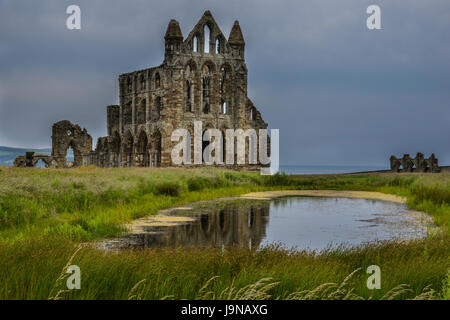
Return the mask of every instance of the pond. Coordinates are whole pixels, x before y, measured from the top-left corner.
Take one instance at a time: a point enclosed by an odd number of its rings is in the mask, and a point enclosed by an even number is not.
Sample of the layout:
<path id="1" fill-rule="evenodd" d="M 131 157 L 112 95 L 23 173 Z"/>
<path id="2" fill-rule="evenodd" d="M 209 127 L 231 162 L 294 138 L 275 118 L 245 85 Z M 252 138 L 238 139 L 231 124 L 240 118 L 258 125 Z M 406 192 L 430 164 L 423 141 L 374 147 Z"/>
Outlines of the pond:
<path id="1" fill-rule="evenodd" d="M 182 246 L 209 247 L 223 247 L 232 246 L 248 248 L 255 248 L 276 243 L 288 248 L 295 247 L 299 249 L 322 250 L 332 246 L 352 246 L 379 240 L 398 240 L 425 237 L 427 233 L 427 218 L 425 214 L 408 210 L 406 205 L 388 201 L 346 198 L 314 197 L 286 197 L 269 200 L 240 200 L 218 201 L 199 204 L 189 208 L 181 208 L 168 211 L 162 216 L 148 218 L 136 222 L 130 234 L 116 240 L 108 242 L 107 247 L 131 248 L 136 247 L 177 247 Z"/>

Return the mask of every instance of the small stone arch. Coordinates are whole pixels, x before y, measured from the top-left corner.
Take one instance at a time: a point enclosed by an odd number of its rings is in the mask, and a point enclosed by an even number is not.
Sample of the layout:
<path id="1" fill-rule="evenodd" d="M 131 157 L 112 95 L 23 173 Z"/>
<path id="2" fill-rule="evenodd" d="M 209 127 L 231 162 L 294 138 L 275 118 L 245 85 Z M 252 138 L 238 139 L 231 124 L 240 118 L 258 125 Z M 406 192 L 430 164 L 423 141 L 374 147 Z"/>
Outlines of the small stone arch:
<path id="1" fill-rule="evenodd" d="M 87 133 L 86 129 L 81 129 L 79 125 L 73 124 L 70 121 L 64 120 L 54 124 L 52 128 L 52 157 L 56 162 L 58 168 L 65 168 L 67 162 L 66 160 L 67 150 L 71 147 L 74 153 L 74 157 L 73 166 L 76 167 L 83 165 L 83 156 L 89 154 L 92 150 L 92 137 Z"/>
<path id="2" fill-rule="evenodd" d="M 205 73 L 206 69 L 205 71 L 205 65 L 208 69 L 207 71 L 210 73 L 214 73 L 216 71 L 216 67 L 214 63 L 210 60 L 205 61 L 202 65 L 202 73 Z"/>
<path id="3" fill-rule="evenodd" d="M 197 64 L 194 60 L 190 59 L 185 65 L 184 69 L 187 70 L 188 67 L 190 67 L 190 72 L 192 73 L 197 71 Z"/>

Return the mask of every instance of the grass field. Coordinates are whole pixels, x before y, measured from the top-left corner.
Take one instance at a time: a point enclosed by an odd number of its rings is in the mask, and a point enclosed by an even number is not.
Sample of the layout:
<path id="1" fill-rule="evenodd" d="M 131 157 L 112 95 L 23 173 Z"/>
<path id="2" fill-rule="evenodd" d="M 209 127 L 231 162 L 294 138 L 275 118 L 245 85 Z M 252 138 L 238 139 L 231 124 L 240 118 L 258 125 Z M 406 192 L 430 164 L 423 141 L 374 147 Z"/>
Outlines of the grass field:
<path id="1" fill-rule="evenodd" d="M 367 299 L 448 298 L 450 190 L 450 174 L 390 174 L 293 177 L 283 175 L 261 176 L 257 173 L 237 172 L 214 169 L 104 169 L 90 167 L 69 170 L 0 168 L 0 299 L 47 299 L 51 297 L 81 299 L 155 299 L 290 298 Z M 104 252 L 93 248 L 88 243 L 94 240 L 119 235 L 123 230 L 123 224 L 139 217 L 155 214 L 158 210 L 185 203 L 237 195 L 257 190 L 315 189 L 376 191 L 406 196 L 410 208 L 429 212 L 443 233 L 409 243 L 381 243 L 358 248 L 345 248 L 317 254 L 270 247 L 260 251 L 229 249 L 224 251 L 212 249 L 140 250 L 113 252 Z M 64 292 L 65 278 L 57 280 L 68 262 L 79 265 L 82 271 L 82 290 Z M 378 290 L 367 290 L 365 269 L 372 264 L 380 265 L 382 272 L 382 288 Z"/>

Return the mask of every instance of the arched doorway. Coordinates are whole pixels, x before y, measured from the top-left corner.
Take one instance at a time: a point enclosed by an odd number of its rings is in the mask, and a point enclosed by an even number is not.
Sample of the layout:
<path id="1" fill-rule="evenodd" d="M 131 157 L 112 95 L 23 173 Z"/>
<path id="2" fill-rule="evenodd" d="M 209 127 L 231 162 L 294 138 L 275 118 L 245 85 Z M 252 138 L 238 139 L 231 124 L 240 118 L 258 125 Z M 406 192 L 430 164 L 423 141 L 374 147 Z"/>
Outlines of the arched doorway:
<path id="1" fill-rule="evenodd" d="M 65 162 L 67 168 L 71 168 L 74 167 L 75 161 L 75 151 L 72 143 L 70 143 L 66 151 Z"/>
<path id="2" fill-rule="evenodd" d="M 138 138 L 137 145 L 137 158 L 136 156 L 137 161 L 136 165 L 140 167 L 148 167 L 149 165 L 149 159 L 148 140 L 146 132 L 142 130 Z"/>
<path id="3" fill-rule="evenodd" d="M 128 131 L 125 137 L 123 149 L 123 157 L 124 167 L 132 167 L 134 163 L 134 138 L 132 134 Z"/>
<path id="4" fill-rule="evenodd" d="M 151 148 L 150 155 L 150 166 L 153 167 L 160 167 L 161 165 L 162 144 L 162 137 L 160 132 L 159 131 L 153 135 L 152 138 Z"/>

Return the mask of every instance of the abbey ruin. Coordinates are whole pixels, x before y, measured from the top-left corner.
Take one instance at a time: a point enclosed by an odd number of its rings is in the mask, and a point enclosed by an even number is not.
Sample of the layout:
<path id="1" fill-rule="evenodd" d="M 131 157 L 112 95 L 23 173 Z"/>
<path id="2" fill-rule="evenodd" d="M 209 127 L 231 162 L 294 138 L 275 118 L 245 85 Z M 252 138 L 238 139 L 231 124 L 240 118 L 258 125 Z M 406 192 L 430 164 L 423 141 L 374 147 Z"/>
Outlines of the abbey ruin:
<path id="1" fill-rule="evenodd" d="M 396 158 L 393 154 L 390 158 L 390 167 L 392 172 L 428 172 L 437 173 L 441 171 L 438 160 L 433 153 L 429 158 L 425 158 L 423 153 L 419 152 L 415 158 L 411 158 L 409 154 L 404 154 L 402 158 Z"/>
<path id="2" fill-rule="evenodd" d="M 186 128 L 192 136 L 194 121 L 201 121 L 204 129 L 217 129 L 224 133 L 228 129 L 266 129 L 267 125 L 254 105 L 247 95 L 247 69 L 244 56 L 245 50 L 245 41 L 239 24 L 236 20 L 227 39 L 223 34 L 210 12 L 206 11 L 186 38 L 182 34 L 179 24 L 176 20 L 170 20 L 165 35 L 165 56 L 162 65 L 119 75 L 119 105 L 107 106 L 107 136 L 99 138 L 95 150 L 92 152 L 92 139 L 86 131 L 68 121 L 62 121 L 55 124 L 52 131 L 52 156 L 44 160 L 47 167 L 67 167 L 66 154 L 69 147 L 73 148 L 74 156 L 73 166 L 92 165 L 103 167 L 149 167 L 172 166 L 171 151 L 175 143 L 171 141 L 172 132 L 179 128 Z M 17 166 L 26 166 L 26 159 L 24 155 L 17 161 Z M 203 142 L 204 149 L 208 142 Z M 194 149 L 191 142 L 192 154 Z"/>

